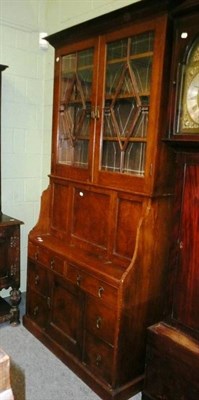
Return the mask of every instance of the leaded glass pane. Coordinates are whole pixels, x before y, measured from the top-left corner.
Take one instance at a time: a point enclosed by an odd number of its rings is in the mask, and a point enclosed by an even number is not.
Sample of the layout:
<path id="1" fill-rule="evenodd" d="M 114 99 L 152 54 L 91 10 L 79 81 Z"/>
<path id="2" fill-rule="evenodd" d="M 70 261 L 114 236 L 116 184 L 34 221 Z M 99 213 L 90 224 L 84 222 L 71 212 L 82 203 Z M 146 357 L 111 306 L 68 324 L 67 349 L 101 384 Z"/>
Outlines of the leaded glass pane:
<path id="1" fill-rule="evenodd" d="M 123 172 L 129 174 L 129 173 L 138 175 L 143 176 L 144 174 L 145 161 L 146 147 L 146 143 L 137 143 L 129 142 L 125 153 L 124 162 L 124 168 Z"/>
<path id="2" fill-rule="evenodd" d="M 133 55 L 153 51 L 154 43 L 154 33 L 152 32 L 147 32 L 145 33 L 133 36 L 131 39 L 131 47 L 130 51 L 131 55 Z"/>
<path id="3" fill-rule="evenodd" d="M 107 171 L 114 171 L 120 172 L 120 151 L 119 144 L 115 141 L 106 141 L 105 143 L 104 141 L 103 153 L 102 164 L 102 168 Z"/>
<path id="4" fill-rule="evenodd" d="M 146 33 L 130 37 L 107 44 L 106 85 L 104 115 L 103 138 L 102 158 L 101 169 L 110 171 L 143 176 L 145 167 L 148 121 L 148 117 L 150 101 L 150 89 L 153 55 L 154 32 L 146 32 Z"/>
<path id="5" fill-rule="evenodd" d="M 107 53 L 107 59 L 108 61 L 118 59 L 116 58 L 120 59 L 127 56 L 127 46 L 128 44 L 127 39 L 123 39 L 125 40 L 120 40 L 109 44 L 108 46 Z"/>
<path id="6" fill-rule="evenodd" d="M 109 64 L 107 65 L 106 74 L 106 96 L 113 95 L 114 95 L 118 84 L 119 79 L 121 75 L 124 65 L 124 63 L 118 62 L 120 63 Z"/>
<path id="7" fill-rule="evenodd" d="M 147 129 L 148 125 L 148 111 L 147 109 L 142 111 L 139 117 L 135 128 L 133 132 L 132 136 L 136 138 L 146 138 Z"/>
<path id="8" fill-rule="evenodd" d="M 122 102 L 120 101 L 116 101 L 114 109 L 114 119 L 112 116 L 111 119 L 112 121 L 117 123 L 117 131 L 116 128 L 115 129 L 116 132 L 120 138 L 128 137 L 131 131 L 132 114 L 134 113 L 136 105 L 135 104 L 135 98 L 129 98 Z"/>
<path id="9" fill-rule="evenodd" d="M 93 49 L 89 49 L 64 56 L 63 55 L 61 62 L 61 77 L 59 119 L 58 161 L 60 163 L 83 168 L 87 168 L 88 164 L 88 156 L 91 116 L 91 101 L 92 91 L 93 69 Z"/>
<path id="10" fill-rule="evenodd" d="M 152 57 L 144 57 L 139 59 L 133 60 L 131 60 L 131 67 L 135 75 L 136 80 L 138 87 L 139 92 L 142 93 L 149 93 L 150 89 L 151 76 L 152 62 Z"/>

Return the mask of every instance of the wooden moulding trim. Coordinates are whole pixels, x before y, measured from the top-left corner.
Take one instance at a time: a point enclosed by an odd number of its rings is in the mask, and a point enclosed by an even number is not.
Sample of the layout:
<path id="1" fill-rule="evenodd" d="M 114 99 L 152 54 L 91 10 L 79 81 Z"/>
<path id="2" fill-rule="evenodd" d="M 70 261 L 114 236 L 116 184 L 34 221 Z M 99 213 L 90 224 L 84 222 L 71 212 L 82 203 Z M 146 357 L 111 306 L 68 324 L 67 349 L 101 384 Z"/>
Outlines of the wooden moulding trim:
<path id="1" fill-rule="evenodd" d="M 179 4 L 179 0 L 163 0 L 159 1 L 149 0 L 142 0 L 127 6 L 123 7 L 118 10 L 113 11 L 101 16 L 91 19 L 87 21 L 65 29 L 59 32 L 50 35 L 45 38 L 52 46 L 57 47 L 61 47 L 61 45 L 74 42 L 74 40 L 84 40 L 92 35 L 100 35 L 103 31 L 110 32 L 115 29 L 116 25 L 118 28 L 142 19 L 148 19 L 152 17 L 168 11 L 172 7 Z"/>

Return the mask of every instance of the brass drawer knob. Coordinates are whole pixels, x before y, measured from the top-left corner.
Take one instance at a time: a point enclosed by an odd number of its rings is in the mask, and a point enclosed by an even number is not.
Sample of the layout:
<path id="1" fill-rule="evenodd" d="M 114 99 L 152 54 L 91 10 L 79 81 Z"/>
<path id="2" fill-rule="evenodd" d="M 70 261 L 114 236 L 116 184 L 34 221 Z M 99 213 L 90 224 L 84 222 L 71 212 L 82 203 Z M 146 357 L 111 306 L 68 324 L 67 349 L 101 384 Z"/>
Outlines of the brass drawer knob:
<path id="1" fill-rule="evenodd" d="M 35 308 L 34 306 L 33 313 L 34 317 L 36 317 L 37 316 L 39 311 L 39 307 L 37 305 Z"/>
<path id="2" fill-rule="evenodd" d="M 98 290 L 98 297 L 100 297 L 101 298 L 104 291 L 104 288 L 102 287 L 101 286 Z"/>
<path id="3" fill-rule="evenodd" d="M 97 329 L 100 329 L 102 321 L 101 317 L 97 317 L 96 321 L 96 325 Z"/>
<path id="4" fill-rule="evenodd" d="M 53 257 L 50 262 L 50 266 L 51 270 L 53 270 L 55 266 L 55 261 Z"/>
<path id="5" fill-rule="evenodd" d="M 102 358 L 100 354 L 98 354 L 96 358 L 96 366 L 99 367 L 102 361 Z"/>
<path id="6" fill-rule="evenodd" d="M 49 297 L 47 297 L 47 303 L 49 310 L 51 306 L 51 298 Z"/>
<path id="7" fill-rule="evenodd" d="M 81 275 L 78 274 L 76 278 L 76 283 L 79 287 L 82 279 Z"/>
<path id="8" fill-rule="evenodd" d="M 34 280 L 36 287 L 39 283 L 39 279 L 40 281 L 39 275 L 36 275 L 35 278 L 35 280 Z"/>

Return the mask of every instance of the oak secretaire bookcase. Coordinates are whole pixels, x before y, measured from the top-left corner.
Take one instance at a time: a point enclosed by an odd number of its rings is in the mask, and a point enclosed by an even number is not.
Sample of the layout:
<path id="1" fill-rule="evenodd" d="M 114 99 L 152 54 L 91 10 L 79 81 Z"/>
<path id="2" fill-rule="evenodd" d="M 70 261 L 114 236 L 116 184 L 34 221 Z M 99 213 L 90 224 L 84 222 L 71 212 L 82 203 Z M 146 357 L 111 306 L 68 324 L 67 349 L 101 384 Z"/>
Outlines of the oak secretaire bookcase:
<path id="1" fill-rule="evenodd" d="M 170 57 L 170 22 L 168 16 L 170 6 L 177 2 L 145 0 L 119 10 L 51 35 L 47 39 L 55 49 L 54 103 L 53 122 L 52 159 L 49 188 L 42 195 L 39 221 L 29 234 L 28 255 L 27 308 L 23 324 L 83 379 L 103 399 L 125 399 L 141 390 L 143 384 L 146 334 L 146 328 L 161 319 L 167 271 L 168 250 L 170 242 L 170 218 L 173 198 L 174 156 L 173 150 L 160 140 L 165 134 L 165 118 L 167 109 L 168 69 Z"/>

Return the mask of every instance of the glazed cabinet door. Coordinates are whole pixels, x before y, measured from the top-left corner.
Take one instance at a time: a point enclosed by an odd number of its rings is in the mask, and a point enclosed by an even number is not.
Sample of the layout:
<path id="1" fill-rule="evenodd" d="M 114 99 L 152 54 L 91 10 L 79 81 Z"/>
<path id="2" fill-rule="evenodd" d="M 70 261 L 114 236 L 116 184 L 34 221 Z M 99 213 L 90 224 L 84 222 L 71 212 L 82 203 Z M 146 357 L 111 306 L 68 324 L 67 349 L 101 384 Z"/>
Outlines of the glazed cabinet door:
<path id="1" fill-rule="evenodd" d="M 53 173 L 70 178 L 87 179 L 91 177 L 92 173 L 92 155 L 95 130 L 95 120 L 97 116 L 96 100 L 97 68 L 98 40 L 89 40 L 84 43 L 62 48 L 56 51 L 55 64 L 55 89 L 54 96 L 55 100 L 54 117 L 54 139 L 53 146 L 54 150 L 53 169 Z"/>
<path id="2" fill-rule="evenodd" d="M 163 87 L 166 83 L 164 73 L 166 50 L 167 17 L 160 17 L 151 21 L 136 23 L 116 31 L 86 41 L 57 48 L 55 58 L 55 74 L 53 146 L 52 174 L 69 179 L 84 180 L 108 186 L 125 189 L 133 188 L 142 192 L 151 190 L 157 165 L 159 169 L 159 175 L 163 174 L 160 157 L 156 147 L 160 145 L 159 137 L 163 137 L 164 125 L 160 125 L 160 115 L 163 97 L 162 93 Z"/>
<path id="3" fill-rule="evenodd" d="M 161 97 L 162 74 L 164 55 L 164 46 L 167 22 L 161 18 L 157 21 L 143 24 L 135 24 L 129 28 L 124 28 L 119 31 L 108 34 L 101 39 L 101 54 L 100 61 L 101 65 L 100 70 L 104 69 L 104 79 L 102 92 L 104 96 L 98 101 L 102 103 L 101 128 L 102 135 L 98 144 L 99 154 L 96 158 L 96 167 L 99 184 L 128 188 L 132 186 L 142 191 L 151 185 L 156 159 L 155 149 L 158 138 L 158 119 Z"/>

